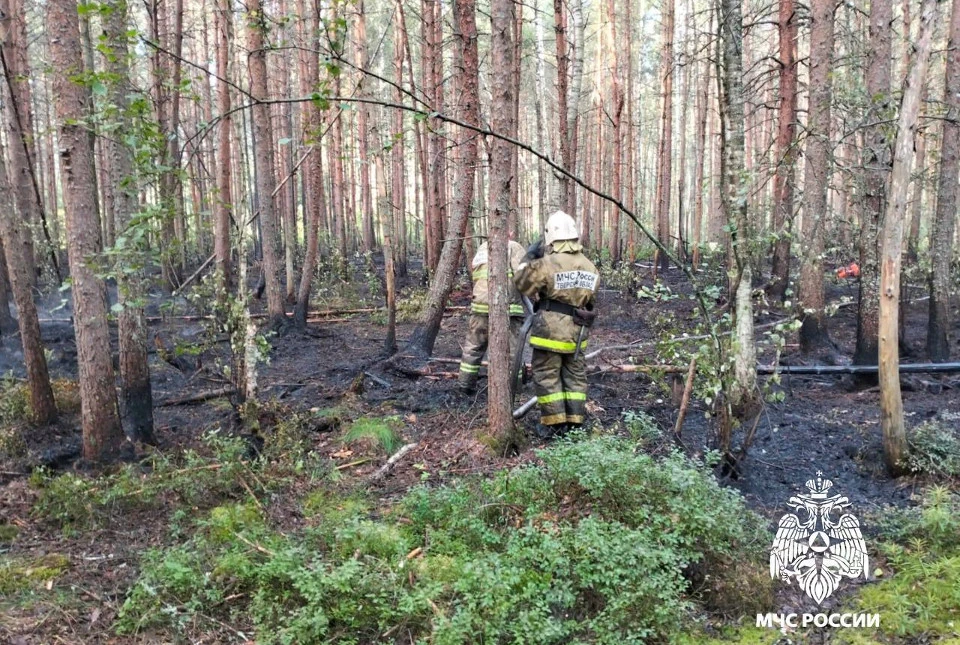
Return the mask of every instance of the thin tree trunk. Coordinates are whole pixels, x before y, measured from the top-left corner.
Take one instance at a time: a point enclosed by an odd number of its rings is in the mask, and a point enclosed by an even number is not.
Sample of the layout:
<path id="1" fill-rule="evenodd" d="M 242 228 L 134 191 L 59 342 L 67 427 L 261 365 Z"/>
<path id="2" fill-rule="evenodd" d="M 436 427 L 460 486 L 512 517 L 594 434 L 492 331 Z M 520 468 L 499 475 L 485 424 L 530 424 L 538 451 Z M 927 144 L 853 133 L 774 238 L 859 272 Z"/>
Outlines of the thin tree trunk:
<path id="1" fill-rule="evenodd" d="M 59 126 L 69 258 L 71 268 L 81 405 L 83 457 L 92 461 L 110 460 L 117 454 L 123 441 L 111 354 L 104 283 L 90 262 L 99 251 L 99 223 L 96 216 L 96 186 L 92 144 L 83 124 L 89 116 L 89 96 L 85 89 L 73 80 L 84 73 L 77 5 L 75 0 L 54 0 L 47 3 L 47 24 L 51 63 L 57 72 L 54 76 L 54 93 Z"/>
<path id="2" fill-rule="evenodd" d="M 133 243 L 122 251 L 135 257 L 119 256 L 117 263 L 118 304 L 121 308 L 118 319 L 119 364 L 121 380 L 120 398 L 126 435 L 132 440 L 147 443 L 154 443 L 153 407 L 146 339 L 147 329 L 143 305 L 145 291 L 143 283 L 142 260 L 136 257 L 144 251 L 138 244 Z M 106 143 L 110 156 L 110 176 L 104 192 L 112 194 L 119 233 L 136 240 L 136 235 L 129 235 L 132 216 L 139 208 L 133 152 L 125 142 L 131 134 L 125 124 L 120 123 L 115 131 L 120 136 L 114 136 Z M 133 92 L 130 76 L 127 40 L 128 34 L 126 0 L 118 0 L 110 5 L 110 10 L 104 18 L 104 38 L 111 53 L 106 57 L 106 69 L 112 78 L 109 98 L 123 116 L 129 109 L 129 97 Z"/>
<path id="3" fill-rule="evenodd" d="M 491 160 L 491 184 L 495 198 L 489 218 L 489 281 L 490 285 L 488 407 L 489 432 L 499 452 L 507 452 L 515 442 L 511 403 L 511 388 L 509 344 L 508 231 L 511 185 L 516 178 L 512 176 L 510 162 L 511 156 L 510 145 L 497 138 L 492 144 Z M 492 63 L 495 70 L 513 70 L 514 54 L 512 27 L 515 17 L 514 0 L 492 0 L 491 7 Z M 514 87 L 508 75 L 500 73 L 493 76 L 491 113 L 493 131 L 513 132 L 514 101 L 519 97 L 514 95 Z"/>
<path id="4" fill-rule="evenodd" d="M 953 256 L 956 213 L 958 197 L 958 172 L 960 168 L 960 62 L 960 0 L 954 0 L 951 14 L 944 86 L 944 102 L 947 107 L 947 114 L 943 124 L 937 206 L 930 236 L 931 269 L 930 278 L 930 301 L 926 347 L 929 359 L 933 362 L 948 362 L 951 356 L 950 343 L 953 328 L 952 311 L 950 304 L 951 286 L 951 260 Z"/>
<path id="5" fill-rule="evenodd" d="M 307 193 L 304 207 L 308 213 L 306 231 L 306 248 L 294 317 L 296 325 L 302 329 L 306 327 L 306 319 L 319 247 L 319 230 L 321 221 L 325 218 L 326 198 L 323 177 L 323 152 L 320 139 L 323 124 L 322 115 L 317 105 L 311 102 L 304 106 L 303 118 L 306 144 L 310 146 L 304 178 Z M 306 95 L 313 91 L 314 86 L 319 80 L 319 54 L 308 48 L 318 48 L 320 23 L 319 7 L 315 5 L 308 6 L 305 0 L 298 0 L 298 6 L 301 18 L 301 39 L 306 45 L 306 49 L 300 52 L 301 66 L 301 92 Z"/>
<path id="6" fill-rule="evenodd" d="M 274 144 L 269 105 L 257 104 L 252 108 L 253 126 L 256 143 L 254 152 L 257 166 L 257 192 L 259 196 L 259 219 L 262 230 L 263 258 L 263 272 L 265 277 L 268 314 L 272 326 L 279 327 L 285 323 L 284 299 L 280 284 L 279 222 L 274 202 L 276 179 L 274 172 Z M 260 0 L 253 0 L 248 6 L 248 44 L 250 53 L 248 59 L 251 93 L 256 99 L 266 99 L 268 95 L 268 82 L 264 36 L 267 30 L 267 19 Z"/>
<path id="7" fill-rule="evenodd" d="M 885 187 L 891 164 L 890 145 L 886 125 L 874 125 L 865 130 L 863 147 L 864 187 L 861 215 L 861 228 L 859 242 L 859 261 L 860 271 L 856 345 L 852 363 L 859 365 L 876 365 L 878 358 L 878 317 L 880 297 L 879 284 L 879 221 L 886 207 Z M 890 101 L 893 9 L 891 0 L 872 0 L 870 14 L 870 39 L 866 75 L 866 89 L 870 102 L 865 118 L 866 123 L 878 123 L 888 118 L 890 110 Z M 873 380 L 872 376 L 859 378 L 858 380 Z"/>
<path id="8" fill-rule="evenodd" d="M 0 250 L 1 260 L 5 259 L 5 277 L 9 277 L 9 286 L 17 307 L 17 321 L 15 325 L 19 330 L 31 400 L 31 411 L 33 419 L 37 424 L 46 425 L 57 419 L 57 412 L 42 344 L 38 316 L 32 293 L 33 287 L 34 263 L 29 254 L 31 250 L 24 240 L 29 229 L 23 226 L 16 216 L 4 158 L 4 152 L 0 144 L 0 236 L 2 243 Z M 4 295 L 0 302 L 0 326 L 4 330 L 10 329 L 11 318 L 5 287 Z"/>
<path id="9" fill-rule="evenodd" d="M 413 333 L 406 352 L 425 357 L 432 353 L 441 324 L 443 312 L 454 282 L 456 271 L 459 265 L 463 238 L 466 233 L 472 206 L 475 182 L 475 173 L 478 157 L 478 134 L 461 128 L 459 134 L 462 151 L 462 169 L 458 174 L 449 229 L 450 235 L 444 244 L 431 287 L 423 318 Z M 479 60 L 474 0 L 456 0 L 453 5 L 456 29 L 455 39 L 460 50 L 457 59 L 462 61 L 460 69 L 455 70 L 456 94 L 459 98 L 461 120 L 470 124 L 480 125 Z"/>
<path id="10" fill-rule="evenodd" d="M 797 56 L 796 52 L 798 35 L 797 16 L 793 0 L 780 0 L 778 21 L 780 61 L 779 76 L 779 106 L 776 145 L 776 171 L 773 184 L 774 199 L 773 218 L 773 227 L 776 238 L 773 247 L 772 274 L 768 293 L 771 298 L 783 301 L 786 296 L 790 270 L 790 251 L 794 204 L 795 165 L 798 150 L 795 144 L 797 91 Z"/>
<path id="11" fill-rule="evenodd" d="M 830 172 L 831 76 L 834 41 L 834 22 L 835 0 L 813 0 L 811 7 L 812 26 L 811 30 L 810 83 L 804 187 L 805 198 L 801 242 L 803 259 L 799 287 L 799 299 L 803 308 L 802 325 L 799 333 L 801 352 L 810 353 L 829 344 L 825 306 L 823 266 L 822 260 L 827 222 L 827 194 Z"/>
<path id="12" fill-rule="evenodd" d="M 361 214 L 363 230 L 363 248 L 365 253 L 372 253 L 375 248 L 375 239 L 372 198 L 370 182 L 369 138 L 368 131 L 369 127 L 370 111 L 368 106 L 362 105 L 358 107 L 357 124 L 357 133 L 359 153 L 359 167 Z M 366 70 L 369 64 L 367 50 L 365 5 L 363 0 L 359 0 L 357 7 L 357 19 L 355 23 L 356 35 L 356 55 L 358 67 L 362 70 Z M 362 77 L 358 87 L 359 96 L 366 96 L 368 92 Z"/>
<path id="13" fill-rule="evenodd" d="M 908 74 L 905 79 L 886 210 L 881 233 L 881 290 L 879 310 L 879 369 L 881 424 L 884 452 L 888 469 L 894 475 L 904 472 L 903 459 L 907 450 L 899 372 L 898 313 L 904 220 L 906 215 L 906 203 L 921 95 L 928 65 L 934 24 L 937 12 L 937 0 L 923 0 L 920 22 L 920 35 L 911 58 Z"/>
<path id="14" fill-rule="evenodd" d="M 752 295 L 752 268 L 749 254 L 754 231 L 748 214 L 745 162 L 743 62 L 743 25 L 741 0 L 722 0 L 719 25 L 721 37 L 723 66 L 722 87 L 722 120 L 723 176 L 725 185 L 722 195 L 724 210 L 732 227 L 731 238 L 734 261 L 732 281 L 735 286 L 735 310 L 736 340 L 734 344 L 734 361 L 733 380 L 727 392 L 733 416 L 741 421 L 756 413 L 757 396 L 756 377 L 756 344 L 754 340 L 754 329 Z M 721 428 L 721 450 L 729 454 L 731 428 Z"/>
<path id="15" fill-rule="evenodd" d="M 406 191 L 406 178 L 404 118 L 403 110 L 393 110 L 393 133 L 395 140 L 392 150 L 392 186 L 391 190 L 394 213 L 396 235 L 394 240 L 396 269 L 398 277 L 405 277 L 408 271 L 407 264 Z M 395 98 L 399 103 L 403 98 L 403 69 L 405 54 L 405 21 L 402 2 L 398 0 L 395 7 L 396 17 L 394 35 L 394 75 L 396 86 Z"/>
<path id="16" fill-rule="evenodd" d="M 0 0 L 0 13 L 7 19 L 0 21 L 0 46 L 4 75 L 4 90 L 0 95 L 5 97 L 3 101 L 10 161 L 10 175 L 17 208 L 23 228 L 20 243 L 23 247 L 23 258 L 31 267 L 35 267 L 33 231 L 35 225 L 45 224 L 39 187 L 33 168 L 33 161 L 36 156 L 36 148 L 33 136 L 33 122 L 26 31 L 26 15 L 22 0 Z M 32 272 L 28 277 L 32 287 L 36 282 L 36 277 Z"/>
<path id="17" fill-rule="evenodd" d="M 17 320 L 15 320 L 10 311 L 10 299 L 12 295 L 12 289 L 7 268 L 7 261 L 2 236 L 0 236 L 0 336 L 16 331 L 18 328 Z"/>
<path id="18" fill-rule="evenodd" d="M 217 108 L 221 117 L 218 132 L 217 192 L 214 211 L 215 219 L 214 242 L 219 295 L 223 303 L 233 290 L 234 282 L 231 253 L 231 220 L 233 208 L 232 189 L 232 148 L 231 144 L 232 120 L 229 114 L 231 105 L 230 88 L 224 81 L 218 81 Z M 229 58 L 231 35 L 231 13 L 229 0 L 216 0 L 217 47 L 217 74 L 222 79 L 230 78 Z"/>
<path id="19" fill-rule="evenodd" d="M 672 245 L 670 238 L 670 210 L 672 158 L 673 96 L 674 18 L 675 10 L 675 0 L 665 0 L 664 9 L 660 66 L 661 106 L 661 131 L 658 152 L 657 192 L 656 205 L 657 238 L 668 248 Z M 655 262 L 661 270 L 666 270 L 669 265 L 668 258 L 657 250 L 655 257 Z"/>
<path id="20" fill-rule="evenodd" d="M 623 139 L 622 134 L 622 117 L 624 108 L 625 98 L 620 77 L 620 65 L 619 44 L 617 40 L 616 19 L 614 0 L 607 0 L 606 6 L 609 28 L 609 45 L 612 51 L 611 61 L 612 67 L 610 78 L 611 86 L 611 109 L 610 113 L 611 125 L 612 161 L 612 194 L 615 199 L 622 200 Z M 621 256 L 620 223 L 620 208 L 614 207 L 611 214 L 611 231 L 610 242 L 611 260 L 614 265 L 619 265 Z"/>
<path id="21" fill-rule="evenodd" d="M 567 43 L 567 16 L 563 0 L 554 0 L 555 42 L 556 51 L 557 79 L 556 83 L 557 95 L 557 137 L 561 162 L 564 169 L 570 172 L 574 172 L 572 156 L 568 101 L 569 101 L 569 70 L 570 58 Z M 570 213 L 574 213 L 571 204 L 573 188 L 568 176 L 562 175 L 558 178 L 560 190 L 560 205 Z"/>

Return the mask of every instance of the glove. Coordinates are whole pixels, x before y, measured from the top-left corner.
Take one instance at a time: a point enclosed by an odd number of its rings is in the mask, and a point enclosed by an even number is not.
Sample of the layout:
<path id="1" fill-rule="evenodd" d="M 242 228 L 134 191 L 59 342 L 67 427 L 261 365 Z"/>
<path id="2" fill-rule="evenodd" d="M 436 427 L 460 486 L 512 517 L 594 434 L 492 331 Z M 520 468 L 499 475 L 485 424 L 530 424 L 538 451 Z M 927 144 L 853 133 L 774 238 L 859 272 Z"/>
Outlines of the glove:
<path id="1" fill-rule="evenodd" d="M 578 308 L 574 310 L 573 321 L 580 326 L 590 328 L 596 320 L 597 314 L 592 303 L 582 308 Z"/>
<path id="2" fill-rule="evenodd" d="M 545 252 L 544 240 L 541 237 L 527 248 L 525 260 L 530 261 L 542 258 Z"/>

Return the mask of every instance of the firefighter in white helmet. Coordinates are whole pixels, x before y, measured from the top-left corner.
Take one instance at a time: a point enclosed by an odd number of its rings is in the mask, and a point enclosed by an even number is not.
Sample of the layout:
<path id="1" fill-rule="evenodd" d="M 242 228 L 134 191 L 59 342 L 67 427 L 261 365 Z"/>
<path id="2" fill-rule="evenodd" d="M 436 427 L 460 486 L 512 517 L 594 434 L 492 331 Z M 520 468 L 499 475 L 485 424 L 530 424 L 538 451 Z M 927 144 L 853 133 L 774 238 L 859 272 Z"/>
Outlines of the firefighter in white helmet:
<path id="1" fill-rule="evenodd" d="M 513 277 L 520 293 L 537 299 L 536 314 L 531 333 L 530 343 L 533 349 L 532 374 L 541 416 L 537 432 L 541 438 L 547 438 L 584 423 L 587 385 L 584 354 L 589 329 L 595 320 L 594 306 L 599 277 L 596 267 L 582 252 L 577 224 L 571 216 L 561 211 L 555 211 L 547 220 L 544 238 L 530 247 Z"/>
<path id="2" fill-rule="evenodd" d="M 489 288 L 488 279 L 488 245 L 485 241 L 478 249 L 471 263 L 473 286 L 473 295 L 467 336 L 463 344 L 463 349 L 458 380 L 458 386 L 461 391 L 468 394 L 475 392 L 482 360 L 488 345 Z M 511 296 L 509 305 L 510 327 L 510 352 L 512 357 L 517 350 L 519 334 L 524 314 L 519 292 L 511 286 Z M 516 269 L 524 257 L 524 248 L 518 243 L 510 239 L 508 247 L 508 276 L 512 278 Z"/>

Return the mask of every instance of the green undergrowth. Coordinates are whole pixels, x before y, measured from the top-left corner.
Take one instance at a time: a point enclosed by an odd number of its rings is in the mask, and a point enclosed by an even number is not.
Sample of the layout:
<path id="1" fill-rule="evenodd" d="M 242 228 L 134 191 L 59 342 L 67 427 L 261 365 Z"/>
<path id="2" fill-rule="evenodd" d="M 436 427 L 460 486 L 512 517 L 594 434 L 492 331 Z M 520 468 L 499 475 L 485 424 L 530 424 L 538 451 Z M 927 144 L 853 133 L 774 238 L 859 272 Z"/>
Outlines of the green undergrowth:
<path id="1" fill-rule="evenodd" d="M 745 508 L 737 492 L 719 487 L 707 468 L 676 453 L 656 460 L 627 439 L 576 435 L 538 453 L 539 463 L 436 487 L 420 486 L 393 503 L 379 502 L 325 480 L 302 494 L 299 502 L 304 523 L 292 532 L 275 523 L 270 509 L 245 499 L 215 507 L 197 520 L 180 543 L 145 554 L 139 579 L 124 602 L 115 627 L 121 634 L 162 633 L 173 640 L 197 635 L 196 629 L 230 626 L 221 638 L 255 638 L 260 643 L 618 643 L 676 642 L 688 617 L 709 608 L 732 609 L 723 595 L 730 589 L 749 587 L 749 593 L 735 596 L 745 614 L 772 602 L 771 587 L 760 569 L 771 537 L 763 520 Z"/>
<path id="2" fill-rule="evenodd" d="M 20 558 L 4 556 L 0 556 L 0 598 L 10 598 L 22 593 L 38 589 L 48 582 L 60 576 L 70 565 L 69 557 L 59 554 L 48 554 L 29 558 Z"/>
<path id="3" fill-rule="evenodd" d="M 101 526 L 127 513 L 140 511 L 169 512 L 179 508 L 198 510 L 208 509 L 230 499 L 260 497 L 283 489 L 296 481 L 325 477 L 330 471 L 330 461 L 309 450 L 309 428 L 302 415 L 292 414 L 263 433 L 266 442 L 258 454 L 248 438 L 224 435 L 217 431 L 206 434 L 198 446 L 176 454 L 154 453 L 139 463 L 122 465 L 113 472 L 95 477 L 76 472 L 58 473 L 38 468 L 31 476 L 30 483 L 39 492 L 33 508 L 34 516 L 70 532 Z"/>
<path id="4" fill-rule="evenodd" d="M 937 642 L 943 639 L 960 639 L 960 517 L 960 494 L 945 487 L 933 487 L 924 494 L 919 507 L 886 512 L 881 524 L 882 533 L 878 548 L 891 572 L 886 572 L 881 581 L 864 587 L 856 597 L 856 608 L 861 611 L 881 614 L 881 624 L 877 637 L 883 639 L 907 639 L 913 642 Z"/>

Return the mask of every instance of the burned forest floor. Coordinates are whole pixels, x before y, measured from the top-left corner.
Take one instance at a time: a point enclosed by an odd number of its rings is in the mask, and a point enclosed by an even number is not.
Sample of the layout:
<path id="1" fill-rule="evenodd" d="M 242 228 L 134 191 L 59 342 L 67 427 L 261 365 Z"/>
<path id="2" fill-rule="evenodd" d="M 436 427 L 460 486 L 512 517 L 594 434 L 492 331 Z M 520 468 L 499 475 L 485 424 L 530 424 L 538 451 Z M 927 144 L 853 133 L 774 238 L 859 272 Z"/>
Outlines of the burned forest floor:
<path id="1" fill-rule="evenodd" d="M 750 448 L 733 476 L 718 477 L 709 378 L 698 373 L 679 437 L 675 432 L 686 369 L 698 347 L 706 342 L 689 286 L 676 269 L 653 281 L 649 267 L 606 275 L 597 303 L 600 316 L 588 343 L 589 414 L 585 432 L 550 445 L 534 438 L 535 408 L 518 422 L 524 432 L 519 451 L 495 455 L 485 438 L 485 379 L 475 396 L 455 388 L 461 342 L 466 332 L 469 286 L 465 277 L 452 297 L 431 362 L 409 360 L 418 378 L 384 367 L 385 316 L 374 283 L 321 288 L 306 332 L 287 328 L 263 338 L 270 348 L 257 373 L 258 406 L 238 407 L 228 392 L 229 344 L 188 297 L 155 299 L 149 310 L 157 446 L 136 446 L 125 462 L 101 471 L 80 462 L 76 351 L 68 309 L 47 301 L 41 326 L 62 418 L 53 427 L 33 428 L 25 419 L 25 395 L 19 341 L 7 336 L 0 345 L 0 370 L 6 375 L 0 412 L 0 644 L 250 642 L 623 642 L 623 634 L 640 634 L 633 642 L 960 643 L 960 374 L 903 375 L 904 405 L 916 472 L 894 480 L 884 470 L 878 387 L 846 375 L 759 377 L 765 400 Z M 504 595 L 525 577 L 477 579 L 477 571 L 507 571 L 509 561 L 535 560 L 531 544 L 548 534 L 563 548 L 566 532 L 587 526 L 590 515 L 637 533 L 633 540 L 663 541 L 648 533 L 657 524 L 654 509 L 679 524 L 716 512 L 674 545 L 678 578 L 576 582 L 590 589 L 577 596 L 564 619 L 531 610 L 520 617 L 491 600 L 458 624 L 477 589 L 504 584 Z M 869 579 L 845 580 L 820 608 L 790 584 L 768 579 L 769 547 L 788 500 L 821 472 L 860 520 L 870 556 Z M 828 325 L 834 347 L 814 358 L 799 355 L 791 312 L 758 297 L 756 322 L 760 364 L 841 364 L 850 360 L 856 333 L 856 284 L 826 276 L 828 300 L 837 305 Z M 781 631 L 753 627 L 756 613 L 881 612 L 881 628 L 868 630 L 786 629 Z M 908 289 L 902 362 L 922 362 L 927 314 L 922 288 Z M 676 593 L 666 598 L 636 592 L 635 606 L 662 605 L 670 616 L 631 610 L 636 624 L 608 620 L 617 594 L 605 591 L 676 585 Z M 397 343 L 402 353 L 425 295 L 412 277 L 401 292 Z M 303 576 L 284 567 L 315 571 L 307 562 L 314 556 L 307 543 L 338 563 L 325 578 Z M 642 512 L 630 516 L 616 499 L 661 491 Z M 601 562 L 615 569 L 669 570 L 665 560 Z M 610 487 L 622 467 L 624 492 L 596 491 L 576 465 Z M 556 637 L 523 635 L 519 621 L 556 626 Z M 590 538 L 610 552 L 617 538 L 598 529 Z M 479 546 L 464 543 L 463 552 L 448 545 L 477 531 Z M 594 553 L 570 532 L 570 553 Z M 452 527 L 442 511 L 474 518 Z M 490 554 L 483 563 L 464 560 L 467 552 Z M 527 383 L 517 396 L 517 405 L 533 396 Z M 350 562 L 374 568 L 347 575 Z M 526 535 L 522 551 L 513 533 Z"/>

